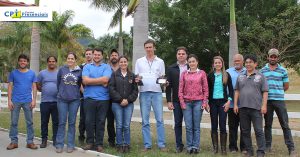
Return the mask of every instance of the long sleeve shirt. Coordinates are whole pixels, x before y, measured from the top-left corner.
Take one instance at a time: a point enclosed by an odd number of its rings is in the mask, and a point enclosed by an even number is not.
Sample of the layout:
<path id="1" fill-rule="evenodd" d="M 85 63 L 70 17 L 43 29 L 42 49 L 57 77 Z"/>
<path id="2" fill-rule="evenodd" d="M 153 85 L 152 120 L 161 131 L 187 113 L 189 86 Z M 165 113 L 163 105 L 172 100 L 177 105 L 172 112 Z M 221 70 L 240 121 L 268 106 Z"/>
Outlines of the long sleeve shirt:
<path id="1" fill-rule="evenodd" d="M 183 72 L 180 79 L 178 94 L 179 98 L 180 104 L 182 107 L 186 106 L 185 102 L 190 101 L 198 100 L 202 100 L 203 101 L 203 105 L 207 105 L 208 96 L 209 96 L 208 86 L 206 73 L 202 70 L 197 69 L 197 71 L 193 72 L 192 72 L 188 70 Z"/>

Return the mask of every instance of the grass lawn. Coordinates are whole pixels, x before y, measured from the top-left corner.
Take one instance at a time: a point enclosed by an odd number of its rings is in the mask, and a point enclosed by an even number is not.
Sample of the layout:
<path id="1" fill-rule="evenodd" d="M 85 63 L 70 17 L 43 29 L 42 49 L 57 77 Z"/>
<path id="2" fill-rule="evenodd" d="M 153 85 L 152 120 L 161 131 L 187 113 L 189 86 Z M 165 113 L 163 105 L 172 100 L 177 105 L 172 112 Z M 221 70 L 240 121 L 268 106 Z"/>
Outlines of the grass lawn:
<path id="1" fill-rule="evenodd" d="M 123 156 L 134 157 L 138 156 L 143 157 L 151 157 L 155 156 L 164 157 L 183 157 L 188 155 L 185 152 L 178 154 L 175 153 L 175 143 L 174 130 L 168 125 L 166 125 L 166 132 L 165 130 L 166 136 L 167 146 L 169 150 L 168 152 L 160 152 L 156 146 L 156 142 L 154 137 L 156 137 L 155 126 L 154 124 L 151 125 L 153 136 L 153 148 L 151 151 L 144 153 L 140 152 L 143 147 L 142 137 L 141 130 L 141 123 L 137 122 L 133 122 L 131 126 L 131 149 L 130 153 L 126 154 L 118 154 L 114 148 L 108 147 L 107 138 L 107 133 L 105 133 L 105 137 L 104 141 L 105 147 L 105 153 L 114 154 L 114 155 Z M 202 156 L 209 157 L 216 156 L 211 151 L 211 146 L 210 129 L 201 129 L 201 152 L 196 156 Z M 269 156 L 274 156 L 278 157 L 283 156 L 281 157 L 287 156 L 288 153 L 285 145 L 283 140 L 283 136 L 273 136 L 273 141 L 277 141 L 273 145 L 273 153 L 266 154 Z M 9 128 L 10 120 L 10 113 L 6 108 L 0 112 L 0 127 Z M 40 112 L 35 112 L 34 115 L 34 127 L 36 136 L 40 136 Z M 25 121 L 24 120 L 24 115 L 20 114 L 19 128 L 19 132 L 26 133 Z M 294 137 L 294 141 L 296 146 L 296 150 L 300 150 L 300 137 Z M 228 157 L 229 156 L 237 157 L 242 155 L 239 153 L 232 154 L 228 153 Z M 256 147 L 255 138 L 253 138 L 254 149 Z M 49 135 L 53 134 L 52 133 L 51 129 L 49 129 Z M 77 139 L 77 135 L 76 137 L 76 145 L 79 146 Z M 185 133 L 183 135 L 183 139 L 185 142 Z M 51 124 L 49 124 L 49 128 L 51 128 Z"/>

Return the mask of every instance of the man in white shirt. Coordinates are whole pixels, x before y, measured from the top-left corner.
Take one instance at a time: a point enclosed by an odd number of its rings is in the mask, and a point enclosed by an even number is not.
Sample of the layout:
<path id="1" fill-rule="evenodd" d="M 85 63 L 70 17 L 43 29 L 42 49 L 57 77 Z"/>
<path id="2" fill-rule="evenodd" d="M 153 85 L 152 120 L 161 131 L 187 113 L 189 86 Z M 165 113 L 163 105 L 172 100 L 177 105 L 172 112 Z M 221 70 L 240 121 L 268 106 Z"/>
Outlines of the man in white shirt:
<path id="1" fill-rule="evenodd" d="M 140 86 L 140 94 L 139 94 L 141 114 L 142 118 L 142 130 L 144 146 L 143 152 L 150 150 L 152 146 L 152 142 L 151 138 L 150 129 L 149 117 L 150 117 L 151 106 L 152 106 L 155 116 L 156 121 L 157 141 L 158 148 L 162 151 L 167 151 L 165 144 L 165 132 L 163 118 L 162 91 L 160 85 L 156 83 L 158 78 L 165 75 L 165 68 L 164 61 L 158 57 L 154 54 L 155 48 L 155 42 L 149 38 L 144 44 L 144 48 L 146 52 L 146 56 L 140 58 L 136 61 L 135 70 L 136 74 L 142 77 L 143 86 Z"/>

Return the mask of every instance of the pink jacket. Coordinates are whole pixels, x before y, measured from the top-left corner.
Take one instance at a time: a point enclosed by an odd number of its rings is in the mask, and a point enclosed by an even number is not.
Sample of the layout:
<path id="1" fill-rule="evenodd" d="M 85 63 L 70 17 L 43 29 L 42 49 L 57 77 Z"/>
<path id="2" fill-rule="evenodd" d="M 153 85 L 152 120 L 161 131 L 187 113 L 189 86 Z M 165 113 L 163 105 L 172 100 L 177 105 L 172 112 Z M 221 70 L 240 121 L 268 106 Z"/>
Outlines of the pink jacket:
<path id="1" fill-rule="evenodd" d="M 203 102 L 202 106 L 206 107 L 208 101 L 209 91 L 208 86 L 206 73 L 202 70 L 197 69 L 197 71 L 195 72 L 191 72 L 188 70 L 184 71 L 181 76 L 179 86 L 178 94 L 181 107 L 185 107 L 186 105 L 186 103 L 184 102 L 195 100 L 202 100 Z"/>

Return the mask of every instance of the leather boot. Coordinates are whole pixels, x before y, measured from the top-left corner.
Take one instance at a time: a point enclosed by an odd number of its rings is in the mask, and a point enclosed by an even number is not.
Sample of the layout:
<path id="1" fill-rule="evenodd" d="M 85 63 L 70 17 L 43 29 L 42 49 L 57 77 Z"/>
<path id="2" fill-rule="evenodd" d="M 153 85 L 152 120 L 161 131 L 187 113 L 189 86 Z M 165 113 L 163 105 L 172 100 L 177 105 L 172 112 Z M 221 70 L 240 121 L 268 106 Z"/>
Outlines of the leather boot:
<path id="1" fill-rule="evenodd" d="M 216 133 L 211 133 L 212 142 L 213 146 L 213 150 L 214 154 L 217 154 L 218 152 L 218 134 Z"/>
<path id="2" fill-rule="evenodd" d="M 47 146 L 47 139 L 42 139 L 42 143 L 40 144 L 40 148 L 46 148 Z"/>
<path id="3" fill-rule="evenodd" d="M 220 134 L 220 138 L 221 150 L 221 154 L 223 155 L 227 155 L 226 147 L 227 137 L 227 133 L 223 134 Z"/>

